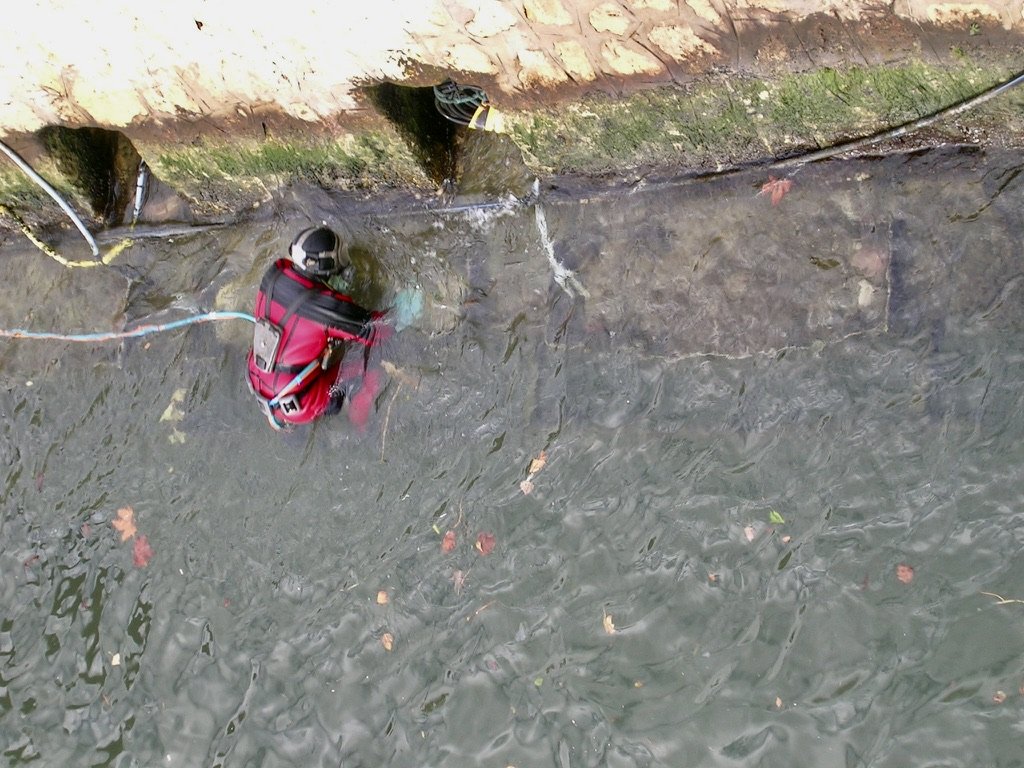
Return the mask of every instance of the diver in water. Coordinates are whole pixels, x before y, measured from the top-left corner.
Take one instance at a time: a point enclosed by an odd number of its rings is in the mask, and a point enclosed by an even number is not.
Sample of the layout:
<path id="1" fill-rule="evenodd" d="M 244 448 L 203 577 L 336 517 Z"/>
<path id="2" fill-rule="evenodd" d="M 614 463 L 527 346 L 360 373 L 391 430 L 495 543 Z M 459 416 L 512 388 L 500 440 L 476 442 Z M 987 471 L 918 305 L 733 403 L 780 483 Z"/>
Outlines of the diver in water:
<path id="1" fill-rule="evenodd" d="M 340 411 L 347 391 L 362 383 L 352 402 L 359 400 L 359 410 L 367 412 L 379 384 L 378 371 L 366 372 L 367 351 L 390 335 L 390 327 L 379 322 L 385 313 L 366 310 L 327 283 L 332 278 L 351 279 L 353 270 L 339 236 L 327 226 L 305 228 L 291 243 L 288 254 L 271 265 L 261 280 L 253 314 L 256 319 L 253 346 L 247 357 L 247 382 L 272 428 L 282 430 Z M 343 362 L 346 350 L 356 345 L 362 349 L 361 362 Z"/>

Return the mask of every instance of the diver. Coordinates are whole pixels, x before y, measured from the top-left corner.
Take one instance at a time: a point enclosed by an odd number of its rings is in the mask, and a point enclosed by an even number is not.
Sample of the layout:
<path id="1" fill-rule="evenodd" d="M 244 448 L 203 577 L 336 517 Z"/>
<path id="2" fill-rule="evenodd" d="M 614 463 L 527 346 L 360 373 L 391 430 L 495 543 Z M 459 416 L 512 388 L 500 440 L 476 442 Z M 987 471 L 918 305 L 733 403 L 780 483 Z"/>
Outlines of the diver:
<path id="1" fill-rule="evenodd" d="M 326 226 L 304 228 L 292 241 L 286 258 L 277 259 L 262 277 L 253 312 L 256 319 L 253 344 L 247 356 L 247 383 L 269 423 L 276 430 L 288 429 L 340 411 L 346 395 L 358 382 L 361 407 L 367 411 L 380 381 L 376 371 L 366 372 L 369 349 L 389 336 L 392 329 L 381 321 L 386 313 L 367 310 L 328 283 L 334 278 L 349 282 L 354 272 L 338 234 Z M 346 351 L 354 346 L 362 350 L 362 364 L 344 361 Z"/>

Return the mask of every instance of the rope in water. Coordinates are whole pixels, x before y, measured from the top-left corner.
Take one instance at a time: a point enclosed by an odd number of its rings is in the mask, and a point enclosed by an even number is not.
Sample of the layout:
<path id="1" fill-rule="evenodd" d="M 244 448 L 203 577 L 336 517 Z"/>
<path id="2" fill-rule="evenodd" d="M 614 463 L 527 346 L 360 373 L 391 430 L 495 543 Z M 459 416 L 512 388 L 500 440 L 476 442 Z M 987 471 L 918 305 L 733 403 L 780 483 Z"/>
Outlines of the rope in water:
<path id="1" fill-rule="evenodd" d="M 0 329 L 0 337 L 19 339 L 36 339 L 57 340 L 73 342 L 101 342 L 139 337 L 160 332 L 173 330 L 194 324 L 233 319 L 242 319 L 252 323 L 256 322 L 255 318 L 248 313 L 233 311 L 212 311 L 164 323 L 142 325 L 132 329 L 115 332 L 103 332 L 72 334 L 63 334 L 52 332 L 33 331 L 24 329 Z"/>
<path id="2" fill-rule="evenodd" d="M 4 204 L 0 203 L 0 213 L 9 216 L 16 224 L 29 241 L 45 254 L 65 267 L 74 268 L 87 268 L 101 266 L 107 266 L 121 253 L 132 244 L 132 240 L 126 238 L 117 243 L 104 255 L 98 260 L 69 260 L 65 258 L 44 242 L 39 239 L 31 230 L 21 216 Z"/>

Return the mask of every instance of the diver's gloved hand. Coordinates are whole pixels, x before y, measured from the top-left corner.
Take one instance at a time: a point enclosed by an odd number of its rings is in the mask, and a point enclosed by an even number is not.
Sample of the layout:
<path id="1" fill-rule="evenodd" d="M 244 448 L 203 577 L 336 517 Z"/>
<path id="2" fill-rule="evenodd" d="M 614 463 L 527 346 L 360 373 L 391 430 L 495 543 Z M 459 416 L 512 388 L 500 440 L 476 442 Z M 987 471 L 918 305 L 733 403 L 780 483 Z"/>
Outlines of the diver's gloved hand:
<path id="1" fill-rule="evenodd" d="M 339 272 L 329 277 L 326 281 L 327 285 L 332 289 L 336 291 L 347 295 L 351 292 L 356 269 L 350 264 L 341 269 Z"/>
<path id="2" fill-rule="evenodd" d="M 354 393 L 350 392 L 348 413 L 350 421 L 362 434 L 366 431 L 368 420 L 376 398 L 382 389 L 383 379 L 379 370 L 373 369 L 366 372 L 359 383 L 359 387 Z"/>
<path id="3" fill-rule="evenodd" d="M 412 325 L 423 313 L 424 298 L 422 289 L 417 286 L 400 289 L 396 296 L 391 312 L 396 333 Z"/>

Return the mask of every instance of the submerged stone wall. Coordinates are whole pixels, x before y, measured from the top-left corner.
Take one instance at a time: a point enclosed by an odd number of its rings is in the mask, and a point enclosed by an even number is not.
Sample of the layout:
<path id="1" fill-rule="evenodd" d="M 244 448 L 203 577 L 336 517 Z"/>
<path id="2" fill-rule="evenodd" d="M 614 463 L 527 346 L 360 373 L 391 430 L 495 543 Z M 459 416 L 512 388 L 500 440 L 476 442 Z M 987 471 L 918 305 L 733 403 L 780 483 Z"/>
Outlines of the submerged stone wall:
<path id="1" fill-rule="evenodd" d="M 684 80 L 715 68 L 742 69 L 749 66 L 822 67 L 842 62 L 879 63 L 894 51 L 918 50 L 925 55 L 943 53 L 928 36 L 948 34 L 962 38 L 964 46 L 1000 45 L 1005 36 L 1024 33 L 1024 0 L 987 0 L 979 2 L 816 0 L 384 0 L 361 4 L 325 4 L 301 0 L 270 6 L 230 0 L 213 3 L 191 0 L 159 5 L 115 0 L 97 4 L 44 0 L 20 7 L 17 20 L 2 30 L 5 64 L 0 76 L 0 134 L 34 131 L 47 125 L 98 126 L 132 131 L 144 126 L 186 124 L 207 131 L 225 130 L 264 112 L 311 125 L 360 116 L 370 109 L 359 97 L 359 86 L 382 81 L 422 85 L 435 83 L 449 74 L 483 84 L 496 102 L 552 100 L 564 91 Z"/>

